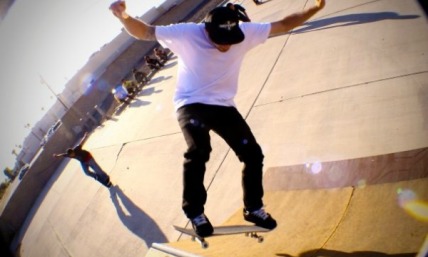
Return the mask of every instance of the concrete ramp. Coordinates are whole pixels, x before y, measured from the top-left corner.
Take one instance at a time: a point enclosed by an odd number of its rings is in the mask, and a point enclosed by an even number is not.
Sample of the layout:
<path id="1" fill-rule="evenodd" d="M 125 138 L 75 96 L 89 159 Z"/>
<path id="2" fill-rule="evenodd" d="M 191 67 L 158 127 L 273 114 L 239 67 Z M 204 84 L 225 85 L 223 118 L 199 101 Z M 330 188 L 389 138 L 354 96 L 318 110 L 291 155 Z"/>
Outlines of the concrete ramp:
<path id="1" fill-rule="evenodd" d="M 289 191 L 271 191 L 266 193 L 265 199 L 270 211 L 278 221 L 279 225 L 275 230 L 264 235 L 265 239 L 260 245 L 256 240 L 240 235 L 224 236 L 208 238 L 210 248 L 202 249 L 199 244 L 190 240 L 186 235 L 180 241 L 168 244 L 168 246 L 197 256 L 255 256 L 297 256 L 302 257 L 321 256 L 326 257 L 349 256 L 369 257 L 392 256 L 413 257 L 420 250 L 428 231 L 428 223 L 419 220 L 404 210 L 399 204 L 400 196 L 396 191 L 407 189 L 411 190 L 414 194 L 423 199 L 428 199 L 428 178 L 423 178 L 407 181 L 372 185 L 360 187 L 346 187 L 342 188 L 293 190 Z M 242 214 L 239 209 L 224 225 L 238 224 L 245 223 L 242 218 Z M 147 257 L 164 256 L 156 250 L 150 250 Z"/>
<path id="2" fill-rule="evenodd" d="M 264 179 L 266 194 L 265 199 L 269 212 L 277 219 L 279 226 L 273 231 L 264 235 L 266 240 L 260 245 L 255 240 L 239 235 L 207 238 L 211 246 L 207 249 L 203 249 L 195 242 L 190 241 L 188 236 L 183 235 L 180 241 L 166 245 L 179 252 L 176 256 L 294 256 L 304 257 L 321 256 L 325 257 L 348 256 L 368 257 L 387 256 L 415 256 L 420 249 L 428 232 L 428 202 L 418 202 L 418 199 L 428 199 L 428 148 L 404 152 L 346 160 L 324 162 L 308 163 L 294 166 L 274 167 L 267 170 Z M 237 210 L 223 225 L 244 224 L 241 210 Z M 159 250 L 152 250 L 147 256 L 163 256 Z M 416 202 L 421 203 L 423 210 L 410 206 Z"/>

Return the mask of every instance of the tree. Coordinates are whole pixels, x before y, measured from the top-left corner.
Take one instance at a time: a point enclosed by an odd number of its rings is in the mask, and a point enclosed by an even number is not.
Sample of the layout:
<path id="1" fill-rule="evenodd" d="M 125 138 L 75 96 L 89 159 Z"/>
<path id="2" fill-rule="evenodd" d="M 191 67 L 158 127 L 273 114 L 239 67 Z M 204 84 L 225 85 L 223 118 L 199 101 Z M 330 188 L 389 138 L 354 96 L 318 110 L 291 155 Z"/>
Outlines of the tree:
<path id="1" fill-rule="evenodd" d="M 4 170 L 4 172 L 5 176 L 9 178 L 11 180 L 13 180 L 16 176 L 16 175 L 13 169 L 11 169 L 8 167 L 7 166 Z"/>
<path id="2" fill-rule="evenodd" d="M 0 184 L 0 199 L 2 198 L 7 188 L 11 182 L 10 181 L 6 181 L 6 179 L 4 182 Z"/>

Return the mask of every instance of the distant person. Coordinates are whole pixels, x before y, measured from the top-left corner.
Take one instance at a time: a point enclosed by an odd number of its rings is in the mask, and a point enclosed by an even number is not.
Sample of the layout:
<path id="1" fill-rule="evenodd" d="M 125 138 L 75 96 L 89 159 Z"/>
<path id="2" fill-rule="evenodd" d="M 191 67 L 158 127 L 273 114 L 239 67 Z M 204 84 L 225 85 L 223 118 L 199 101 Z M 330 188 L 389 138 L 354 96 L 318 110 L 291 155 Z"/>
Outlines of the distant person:
<path id="1" fill-rule="evenodd" d="M 152 58 L 149 56 L 145 56 L 145 62 L 148 67 L 152 70 L 157 70 L 161 68 L 162 66 L 163 68 L 163 63 L 161 63 L 158 59 L 154 58 Z"/>
<path id="2" fill-rule="evenodd" d="M 137 83 L 141 85 L 147 82 L 148 81 L 147 74 L 144 72 L 140 71 L 135 68 L 132 69 L 133 76 L 135 81 L 137 81 Z"/>
<path id="3" fill-rule="evenodd" d="M 263 43 L 270 37 L 284 34 L 308 20 L 325 6 L 325 0 L 316 0 L 315 5 L 274 22 L 255 23 L 249 22 L 240 23 L 235 12 L 226 7 L 216 7 L 207 14 L 203 23 L 179 23 L 167 25 L 150 25 L 127 14 L 125 1 L 117 1 L 111 4 L 110 9 L 123 25 L 129 34 L 140 40 L 157 41 L 165 48 L 171 49 L 179 58 L 178 73 L 174 101 L 178 122 L 188 147 L 184 154 L 183 175 L 182 209 L 198 235 L 203 237 L 213 234 L 213 227 L 204 211 L 207 195 L 204 180 L 206 165 L 210 157 L 211 149 L 210 131 L 217 133 L 231 148 L 243 164 L 242 176 L 243 198 L 243 218 L 247 221 L 268 229 L 274 229 L 277 225 L 275 219 L 264 210 L 263 197 L 264 193 L 262 180 L 263 176 L 263 152 L 245 119 L 237 110 L 234 98 L 238 90 L 238 81 L 241 65 L 246 53 Z M 315 47 L 319 46 L 314 42 Z"/>
<path id="4" fill-rule="evenodd" d="M 234 11 L 238 17 L 238 19 L 244 22 L 249 22 L 251 21 L 246 12 L 246 9 L 242 6 L 238 4 L 229 3 L 225 6 L 228 8 Z"/>
<path id="5" fill-rule="evenodd" d="M 118 103 L 127 103 L 129 104 L 133 98 L 133 96 L 129 94 L 129 93 L 123 85 L 121 84 L 112 89 L 112 93 L 115 99 Z"/>
<path id="6" fill-rule="evenodd" d="M 163 63 L 165 63 L 168 59 L 168 54 L 163 50 L 159 48 L 154 48 L 154 54 L 157 58 L 157 59 Z"/>
<path id="7" fill-rule="evenodd" d="M 129 94 L 130 95 L 134 96 L 135 95 L 138 93 L 138 86 L 133 82 L 135 81 L 123 79 L 122 78 L 121 82 L 123 86 L 127 91 Z"/>
<path id="8" fill-rule="evenodd" d="M 67 149 L 66 153 L 57 154 L 53 154 L 54 157 L 66 157 L 75 159 L 79 161 L 83 170 L 85 174 L 93 178 L 108 188 L 110 188 L 112 184 L 109 177 L 101 168 L 97 163 L 90 152 L 86 150 L 82 149 L 84 143 L 86 142 L 88 134 L 86 132 L 83 137 L 79 143 L 76 147 Z M 92 170 L 91 172 L 90 167 Z"/>

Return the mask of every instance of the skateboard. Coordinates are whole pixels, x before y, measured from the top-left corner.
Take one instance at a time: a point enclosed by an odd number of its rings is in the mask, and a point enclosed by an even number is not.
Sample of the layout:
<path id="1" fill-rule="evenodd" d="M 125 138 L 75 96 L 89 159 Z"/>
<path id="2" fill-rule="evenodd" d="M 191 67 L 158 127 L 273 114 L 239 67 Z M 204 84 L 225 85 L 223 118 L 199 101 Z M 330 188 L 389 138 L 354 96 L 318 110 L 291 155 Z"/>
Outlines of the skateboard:
<path id="1" fill-rule="evenodd" d="M 263 232 L 265 233 L 271 230 L 260 227 L 252 225 L 233 225 L 231 226 L 222 226 L 214 227 L 214 231 L 212 235 L 206 237 L 227 235 L 238 234 L 245 234 L 245 236 L 257 239 L 260 244 L 264 241 L 264 237 L 257 234 L 259 232 Z M 205 239 L 205 237 L 198 236 L 192 228 L 185 228 L 173 225 L 175 229 L 180 232 L 191 236 L 192 241 L 198 241 L 202 248 L 208 248 L 209 244 Z"/>

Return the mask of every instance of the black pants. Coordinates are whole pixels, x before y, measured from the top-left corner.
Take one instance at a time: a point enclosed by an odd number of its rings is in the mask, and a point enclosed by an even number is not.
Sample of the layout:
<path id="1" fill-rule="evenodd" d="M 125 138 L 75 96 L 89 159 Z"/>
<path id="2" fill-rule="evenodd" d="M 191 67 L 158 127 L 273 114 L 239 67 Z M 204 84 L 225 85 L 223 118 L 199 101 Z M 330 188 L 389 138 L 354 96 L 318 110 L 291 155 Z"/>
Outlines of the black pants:
<path id="1" fill-rule="evenodd" d="M 261 148 L 256 141 L 247 123 L 239 113 L 236 108 L 201 104 L 191 104 L 181 107 L 178 111 L 178 120 L 187 144 L 188 148 L 184 155 L 183 186 L 183 198 L 182 207 L 187 217 L 191 219 L 204 212 L 204 207 L 207 197 L 206 190 L 203 183 L 205 171 L 205 164 L 209 159 L 211 148 L 209 131 L 212 130 L 225 140 L 229 146 L 233 149 L 240 161 L 244 163 L 242 174 L 242 179 L 244 207 L 248 210 L 257 210 L 263 206 L 262 198 L 263 194 L 262 178 L 263 156 Z"/>

